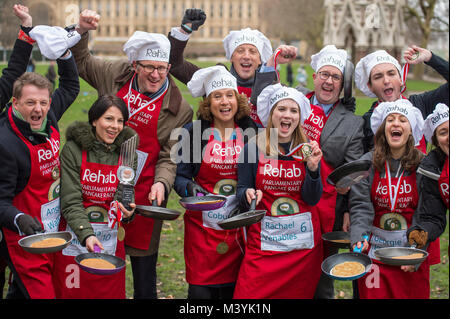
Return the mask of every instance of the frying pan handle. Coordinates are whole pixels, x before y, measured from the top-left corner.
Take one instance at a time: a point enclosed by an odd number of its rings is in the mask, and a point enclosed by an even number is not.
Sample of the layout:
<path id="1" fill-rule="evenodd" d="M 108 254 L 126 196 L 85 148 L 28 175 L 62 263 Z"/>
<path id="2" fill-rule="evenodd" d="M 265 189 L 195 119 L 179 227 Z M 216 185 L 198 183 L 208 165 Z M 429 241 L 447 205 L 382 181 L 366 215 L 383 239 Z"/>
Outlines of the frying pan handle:
<path id="1" fill-rule="evenodd" d="M 158 207 L 157 200 L 158 199 L 154 199 L 152 202 L 152 206 L 157 207 Z"/>
<path id="2" fill-rule="evenodd" d="M 96 243 L 94 246 L 94 252 L 97 253 L 101 253 L 101 249 Z"/>
<path id="3" fill-rule="evenodd" d="M 357 246 L 354 247 L 353 252 L 361 253 L 362 251 L 363 245 L 363 243 L 359 249 Z M 366 235 L 364 236 L 363 237 L 363 242 L 364 240 L 368 241 L 369 237 L 370 236 Z"/>
<path id="4" fill-rule="evenodd" d="M 256 209 L 256 198 L 255 198 L 253 199 L 252 200 L 250 206 L 250 211 L 252 211 Z"/>

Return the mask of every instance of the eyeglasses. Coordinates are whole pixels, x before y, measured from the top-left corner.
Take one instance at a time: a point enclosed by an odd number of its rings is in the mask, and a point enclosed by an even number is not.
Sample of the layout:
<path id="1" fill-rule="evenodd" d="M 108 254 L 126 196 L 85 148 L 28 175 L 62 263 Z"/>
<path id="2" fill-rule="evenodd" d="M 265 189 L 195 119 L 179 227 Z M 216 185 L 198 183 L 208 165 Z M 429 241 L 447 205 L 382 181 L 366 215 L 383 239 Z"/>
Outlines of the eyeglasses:
<path id="1" fill-rule="evenodd" d="M 140 66 L 148 73 L 153 73 L 156 69 L 159 74 L 163 74 L 167 72 L 168 68 L 167 66 L 160 66 L 156 67 L 152 65 L 145 65 L 139 62 L 135 62 Z"/>
<path id="2" fill-rule="evenodd" d="M 318 72 L 320 79 L 324 81 L 328 80 L 328 79 L 331 75 L 332 81 L 336 83 L 341 81 L 343 77 L 337 74 L 331 74 L 327 72 L 321 71 L 322 72 Z"/>

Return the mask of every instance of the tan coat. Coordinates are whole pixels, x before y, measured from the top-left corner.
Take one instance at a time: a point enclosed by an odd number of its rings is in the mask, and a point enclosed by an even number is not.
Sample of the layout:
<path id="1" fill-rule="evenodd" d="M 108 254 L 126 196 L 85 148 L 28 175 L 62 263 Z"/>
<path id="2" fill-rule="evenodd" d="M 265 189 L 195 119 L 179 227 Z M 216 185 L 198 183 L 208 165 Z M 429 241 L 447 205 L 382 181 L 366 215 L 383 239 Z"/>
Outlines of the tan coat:
<path id="1" fill-rule="evenodd" d="M 180 91 L 169 75 L 169 88 L 164 98 L 162 108 L 158 120 L 157 136 L 161 147 L 155 173 L 155 182 L 162 182 L 169 192 L 172 188 L 176 174 L 176 164 L 171 161 L 170 156 L 170 149 L 178 141 L 174 140 L 169 140 L 170 135 L 173 130 L 187 123 L 192 121 L 193 111 L 189 104 L 183 98 Z M 106 94 L 115 94 L 129 81 L 135 72 L 131 64 L 127 59 L 123 59 L 111 61 L 96 57 L 91 54 L 88 47 L 89 35 L 87 31 L 78 43 L 71 50 L 75 58 L 80 77 L 97 90 L 99 96 Z M 158 250 L 160 233 L 162 222 L 155 219 L 155 224 L 149 249 L 145 251 L 127 247 L 127 253 L 134 256 L 145 255 L 149 255 L 154 253 Z"/>

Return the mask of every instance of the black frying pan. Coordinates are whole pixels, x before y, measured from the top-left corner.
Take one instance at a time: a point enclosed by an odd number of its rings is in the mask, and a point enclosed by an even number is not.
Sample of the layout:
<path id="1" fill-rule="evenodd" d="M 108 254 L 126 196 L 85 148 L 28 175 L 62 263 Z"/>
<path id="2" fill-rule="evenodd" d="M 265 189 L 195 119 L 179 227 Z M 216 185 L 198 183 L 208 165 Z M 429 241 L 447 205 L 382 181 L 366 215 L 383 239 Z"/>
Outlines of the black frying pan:
<path id="1" fill-rule="evenodd" d="M 262 219 L 266 214 L 266 210 L 256 210 L 256 198 L 252 200 L 249 211 L 242 213 L 236 215 L 228 218 L 217 223 L 221 228 L 226 230 L 238 228 L 254 224 L 262 220 Z"/>
<path id="2" fill-rule="evenodd" d="M 347 60 L 346 63 L 343 78 L 344 76 L 343 82 L 344 100 L 344 104 L 346 104 L 350 100 L 352 96 L 353 78 L 354 71 L 354 67 L 353 63 L 349 60 Z"/>
<path id="3" fill-rule="evenodd" d="M 57 252 L 67 247 L 71 242 L 72 238 L 72 234 L 67 231 L 60 231 L 62 232 L 57 232 L 41 233 L 27 236 L 19 240 L 18 243 L 24 250 L 30 253 L 38 254 L 42 254 L 51 253 Z M 40 248 L 30 246 L 34 243 L 48 238 L 60 238 L 65 240 L 66 242 L 63 244 L 56 246 Z"/>
<path id="4" fill-rule="evenodd" d="M 364 178 L 368 176 L 372 161 L 368 160 L 357 160 L 352 162 L 347 163 L 335 169 L 327 178 L 327 182 L 337 187 L 342 188 L 349 187 L 357 183 Z"/>
<path id="5" fill-rule="evenodd" d="M 363 277 L 370 269 L 372 262 L 370 258 L 365 254 L 354 252 L 343 253 L 337 254 L 330 256 L 323 261 L 321 267 L 323 272 L 330 277 L 334 279 L 339 280 L 345 281 L 354 280 Z M 348 277 L 342 277 L 331 274 L 333 268 L 337 265 L 346 261 L 353 262 L 357 262 L 361 263 L 365 267 L 365 271 L 361 273 L 354 276 Z"/>
<path id="6" fill-rule="evenodd" d="M 75 261 L 79 266 L 82 269 L 87 272 L 92 274 L 103 275 L 109 275 L 114 274 L 120 272 L 124 268 L 126 264 L 124 260 L 116 256 L 103 253 L 102 254 L 99 246 L 95 245 L 93 253 L 87 253 L 81 254 L 75 257 Z M 101 269 L 89 267 L 81 264 L 84 259 L 88 259 L 91 258 L 96 258 L 105 260 L 113 264 L 117 268 L 111 269 Z"/>
<path id="7" fill-rule="evenodd" d="M 350 248 L 350 236 L 348 232 L 340 231 L 332 231 L 334 232 L 330 232 L 322 234 L 322 238 L 323 240 L 328 242 L 333 246 L 339 248 Z M 345 241 L 346 242 L 341 242 L 341 241 Z"/>
<path id="8" fill-rule="evenodd" d="M 157 202 L 155 199 L 152 204 L 152 206 L 142 205 L 136 205 L 136 212 L 141 215 L 143 216 L 161 220 L 175 220 L 181 213 L 175 210 L 157 206 Z"/>
<path id="9" fill-rule="evenodd" d="M 396 266 L 409 265 L 417 265 L 423 262 L 428 256 L 428 252 L 424 250 L 419 249 L 412 247 L 387 247 L 383 248 L 375 249 L 374 253 L 375 257 L 385 264 Z M 413 258 L 395 258 L 393 257 L 407 256 L 414 254 L 421 254 L 421 257 Z"/>
<path id="10" fill-rule="evenodd" d="M 208 195 L 204 196 L 194 196 L 181 198 L 179 202 L 181 206 L 182 206 L 186 209 L 194 211 L 198 211 L 215 210 L 223 207 L 226 202 L 226 197 L 219 195 Z"/>

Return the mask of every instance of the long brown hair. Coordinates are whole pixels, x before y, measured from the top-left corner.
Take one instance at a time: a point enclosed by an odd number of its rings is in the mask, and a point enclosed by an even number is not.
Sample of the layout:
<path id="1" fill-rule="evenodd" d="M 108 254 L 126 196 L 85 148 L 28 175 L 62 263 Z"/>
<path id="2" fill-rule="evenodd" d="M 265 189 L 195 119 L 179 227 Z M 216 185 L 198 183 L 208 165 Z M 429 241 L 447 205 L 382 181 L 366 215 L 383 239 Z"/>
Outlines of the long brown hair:
<path id="1" fill-rule="evenodd" d="M 375 168 L 379 171 L 383 171 L 384 169 L 385 162 L 391 160 L 392 156 L 389 145 L 386 138 L 385 134 L 386 118 L 376 132 L 374 138 L 375 138 L 373 156 L 372 161 Z M 414 146 L 415 144 L 414 139 L 412 135 L 410 135 L 406 144 L 405 152 L 401 159 L 401 164 L 403 168 L 407 171 L 412 172 L 416 170 L 422 159 L 424 155 Z"/>
<path id="2" fill-rule="evenodd" d="M 278 154 L 278 145 L 272 145 L 271 140 L 271 129 L 274 128 L 272 120 L 273 113 L 278 104 L 278 102 L 271 110 L 265 132 L 265 142 L 264 149 L 267 156 L 275 156 L 275 154 Z M 302 143 L 308 142 L 308 139 L 302 128 L 300 121 L 298 125 L 295 129 L 292 134 L 292 145 L 296 146 Z M 302 156 L 300 149 L 293 155 Z M 301 115 L 300 110 L 299 111 L 299 115 Z"/>
<path id="3" fill-rule="evenodd" d="M 250 108 L 248 104 L 248 98 L 244 94 L 240 94 L 234 91 L 235 96 L 237 100 L 237 106 L 238 108 L 233 120 L 236 122 L 246 116 L 250 115 Z M 202 117 L 201 118 L 210 122 L 214 122 L 214 119 L 210 109 L 211 103 L 211 95 L 210 95 L 199 102 L 199 107 L 197 113 L 197 118 Z"/>

